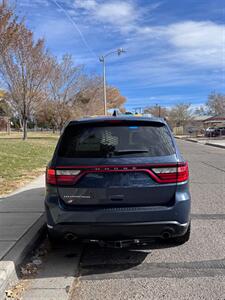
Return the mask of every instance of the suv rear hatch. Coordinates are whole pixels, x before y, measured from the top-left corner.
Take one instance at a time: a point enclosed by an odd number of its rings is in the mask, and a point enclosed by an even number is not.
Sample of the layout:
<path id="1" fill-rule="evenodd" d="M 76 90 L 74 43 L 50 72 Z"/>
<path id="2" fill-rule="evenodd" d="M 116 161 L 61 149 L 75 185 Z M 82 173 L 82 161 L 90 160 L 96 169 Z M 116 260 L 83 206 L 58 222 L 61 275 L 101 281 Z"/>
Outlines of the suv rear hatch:
<path id="1" fill-rule="evenodd" d="M 160 122 L 144 121 L 107 120 L 103 122 L 79 122 L 68 125 L 61 138 L 56 152 L 54 168 L 49 169 L 47 179 L 48 183 L 57 185 L 58 193 L 63 204 L 70 207 L 99 206 L 107 207 L 134 206 L 169 205 L 173 203 L 178 179 L 178 172 L 182 177 L 182 170 L 183 166 L 178 166 L 174 145 L 169 131 L 166 125 Z"/>

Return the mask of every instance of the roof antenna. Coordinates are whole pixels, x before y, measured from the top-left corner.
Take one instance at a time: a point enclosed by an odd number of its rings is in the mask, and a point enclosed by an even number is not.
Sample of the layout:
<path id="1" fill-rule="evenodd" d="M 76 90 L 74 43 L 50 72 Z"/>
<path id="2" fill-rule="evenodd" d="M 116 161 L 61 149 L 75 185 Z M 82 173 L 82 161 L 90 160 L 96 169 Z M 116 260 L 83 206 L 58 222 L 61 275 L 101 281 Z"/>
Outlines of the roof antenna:
<path id="1" fill-rule="evenodd" d="M 112 115 L 112 116 L 116 117 L 117 115 L 117 111 L 115 109 Z"/>

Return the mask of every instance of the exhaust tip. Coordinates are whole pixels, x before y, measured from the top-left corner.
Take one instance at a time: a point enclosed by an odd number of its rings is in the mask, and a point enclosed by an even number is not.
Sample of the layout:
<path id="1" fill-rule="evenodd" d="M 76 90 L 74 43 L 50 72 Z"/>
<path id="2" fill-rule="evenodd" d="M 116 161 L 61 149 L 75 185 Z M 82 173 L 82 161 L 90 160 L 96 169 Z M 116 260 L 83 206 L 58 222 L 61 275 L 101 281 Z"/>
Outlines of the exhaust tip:
<path id="1" fill-rule="evenodd" d="M 66 233 L 64 237 L 65 239 L 65 240 L 69 241 L 73 241 L 77 239 L 77 236 L 72 233 Z"/>
<path id="2" fill-rule="evenodd" d="M 161 235 L 163 239 L 166 239 L 164 240 L 171 238 L 172 235 L 170 231 L 164 231 Z"/>

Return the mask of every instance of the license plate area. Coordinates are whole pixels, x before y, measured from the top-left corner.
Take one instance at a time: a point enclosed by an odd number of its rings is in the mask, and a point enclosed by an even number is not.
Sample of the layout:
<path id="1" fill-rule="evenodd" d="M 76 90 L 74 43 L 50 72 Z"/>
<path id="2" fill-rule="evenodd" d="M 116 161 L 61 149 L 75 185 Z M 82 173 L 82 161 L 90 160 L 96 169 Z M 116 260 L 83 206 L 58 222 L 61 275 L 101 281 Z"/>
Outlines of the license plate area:
<path id="1" fill-rule="evenodd" d="M 144 187 L 151 186 L 154 182 L 151 178 L 148 173 L 142 172 L 137 172 L 133 171 L 135 172 L 92 172 L 88 173 L 81 178 L 76 184 L 76 188 L 105 188 L 136 187 Z"/>

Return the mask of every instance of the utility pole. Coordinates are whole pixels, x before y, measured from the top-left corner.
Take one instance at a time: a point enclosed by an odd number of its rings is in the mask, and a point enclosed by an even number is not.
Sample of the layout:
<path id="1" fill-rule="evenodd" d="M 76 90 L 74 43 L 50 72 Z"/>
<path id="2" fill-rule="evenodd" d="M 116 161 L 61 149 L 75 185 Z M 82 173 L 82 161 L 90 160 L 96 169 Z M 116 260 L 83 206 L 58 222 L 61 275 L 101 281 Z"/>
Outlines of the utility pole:
<path id="1" fill-rule="evenodd" d="M 106 78 L 106 57 L 112 54 L 117 53 L 119 57 L 121 54 L 127 52 L 122 48 L 120 48 L 116 50 L 108 53 L 99 57 L 99 61 L 103 64 L 103 91 L 104 107 L 104 115 L 107 115 L 107 101 Z"/>
<path id="2" fill-rule="evenodd" d="M 158 104 L 154 105 L 158 108 L 158 117 L 161 117 L 161 106 Z"/>
<path id="3" fill-rule="evenodd" d="M 101 59 L 100 57 L 100 62 L 102 62 L 103 66 L 103 91 L 104 107 L 104 115 L 107 115 L 107 101 L 106 86 L 106 69 L 105 58 L 103 55 Z"/>

